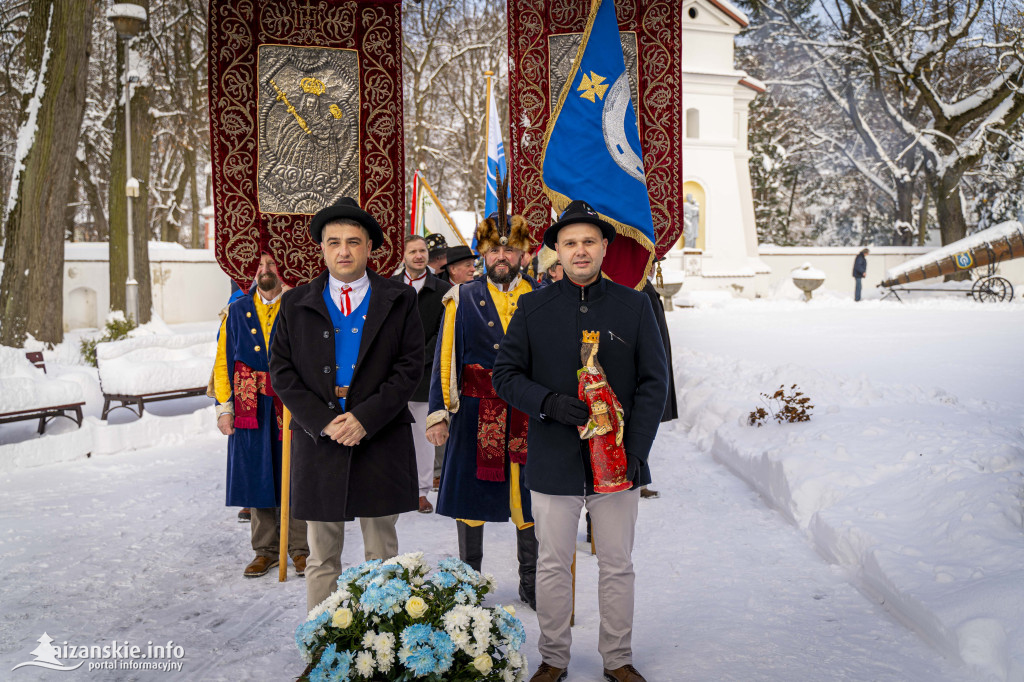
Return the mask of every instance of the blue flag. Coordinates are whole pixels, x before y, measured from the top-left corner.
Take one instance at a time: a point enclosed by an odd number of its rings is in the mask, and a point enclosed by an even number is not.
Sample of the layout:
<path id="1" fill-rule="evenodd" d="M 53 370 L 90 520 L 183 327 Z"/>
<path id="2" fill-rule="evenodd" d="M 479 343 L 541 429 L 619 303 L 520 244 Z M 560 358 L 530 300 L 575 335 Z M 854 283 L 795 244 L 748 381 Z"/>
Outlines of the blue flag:
<path id="1" fill-rule="evenodd" d="M 497 187 L 496 180 L 498 172 L 504 178 L 508 176 L 503 141 L 493 89 L 489 88 L 489 111 L 487 119 L 487 168 L 486 191 L 484 217 L 488 217 L 497 210 Z"/>
<path id="2" fill-rule="evenodd" d="M 628 286 L 642 288 L 654 259 L 655 233 L 647 188 L 637 121 L 624 62 L 613 0 L 593 0 L 580 48 L 547 128 L 542 166 L 544 191 L 559 214 L 572 200 L 584 200 L 616 228 L 616 239 L 611 243 L 602 270 L 613 280 Z"/>

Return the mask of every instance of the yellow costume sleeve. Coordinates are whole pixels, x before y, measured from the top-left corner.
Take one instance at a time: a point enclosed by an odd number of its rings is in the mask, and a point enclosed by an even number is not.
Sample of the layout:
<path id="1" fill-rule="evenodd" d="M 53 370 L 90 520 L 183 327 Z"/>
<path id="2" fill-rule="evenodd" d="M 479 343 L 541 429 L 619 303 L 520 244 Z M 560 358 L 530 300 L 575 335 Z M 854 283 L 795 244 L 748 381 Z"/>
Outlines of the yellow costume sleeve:
<path id="1" fill-rule="evenodd" d="M 221 323 L 218 340 L 217 351 L 214 368 L 214 379 L 215 397 L 218 404 L 229 403 L 233 392 L 227 369 L 226 348 L 226 339 L 227 333 L 226 329 L 227 317 L 226 315 Z"/>

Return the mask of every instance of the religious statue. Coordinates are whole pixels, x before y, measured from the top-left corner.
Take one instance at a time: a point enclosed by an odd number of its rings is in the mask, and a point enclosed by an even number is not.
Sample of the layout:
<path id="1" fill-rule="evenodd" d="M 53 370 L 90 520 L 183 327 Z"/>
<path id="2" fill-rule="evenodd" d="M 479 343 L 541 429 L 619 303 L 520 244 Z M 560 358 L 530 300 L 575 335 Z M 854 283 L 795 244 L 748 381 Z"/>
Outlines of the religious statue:
<path id="1" fill-rule="evenodd" d="M 622 407 L 609 384 L 603 369 L 597 360 L 600 336 L 600 331 L 583 331 L 581 357 L 584 366 L 578 372 L 578 397 L 586 403 L 591 415 L 586 425 L 578 427 L 581 438 L 589 441 L 595 493 L 610 493 L 629 489 L 633 483 L 627 478 L 627 457 L 623 446 L 624 424 L 624 413 Z"/>

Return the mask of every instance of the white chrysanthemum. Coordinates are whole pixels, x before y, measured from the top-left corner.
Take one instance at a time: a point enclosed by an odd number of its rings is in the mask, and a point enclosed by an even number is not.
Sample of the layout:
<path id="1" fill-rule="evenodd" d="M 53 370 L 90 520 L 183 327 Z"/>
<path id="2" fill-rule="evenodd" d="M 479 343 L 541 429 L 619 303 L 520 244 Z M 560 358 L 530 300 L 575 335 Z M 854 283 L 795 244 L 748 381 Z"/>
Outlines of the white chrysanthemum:
<path id="1" fill-rule="evenodd" d="M 455 606 L 444 615 L 445 629 L 450 633 L 452 629 L 461 628 L 468 628 L 471 621 L 471 615 L 466 606 Z"/>
<path id="2" fill-rule="evenodd" d="M 466 632 L 460 629 L 455 631 L 454 633 L 449 633 L 453 643 L 457 648 L 469 654 L 469 650 L 472 644 L 472 640 Z"/>
<path id="3" fill-rule="evenodd" d="M 417 587 L 421 586 L 425 583 L 425 579 L 421 576 L 417 576 L 412 579 L 412 584 Z"/>
<path id="4" fill-rule="evenodd" d="M 524 658 L 522 654 L 514 650 L 509 650 L 507 657 L 509 662 L 513 668 L 518 668 L 522 667 Z"/>
<path id="5" fill-rule="evenodd" d="M 483 579 L 482 583 L 487 585 L 489 591 L 494 592 L 497 587 L 496 577 L 492 574 L 488 573 L 483 575 Z"/>
<path id="6" fill-rule="evenodd" d="M 394 654 L 389 651 L 384 653 L 378 652 L 376 658 L 377 667 L 381 672 L 386 673 L 390 671 L 394 663 L 395 659 Z"/>
<path id="7" fill-rule="evenodd" d="M 515 669 L 511 668 L 505 668 L 502 672 L 502 682 L 515 682 L 516 674 Z"/>
<path id="8" fill-rule="evenodd" d="M 371 676 L 375 666 L 375 659 L 372 653 L 368 651 L 359 651 L 355 659 L 355 666 L 358 673 L 362 676 L 367 678 Z"/>
<path id="9" fill-rule="evenodd" d="M 364 649 L 370 649 L 374 648 L 377 636 L 373 630 L 367 630 L 364 634 L 361 643 Z"/>
<path id="10" fill-rule="evenodd" d="M 423 552 L 412 552 L 414 553 L 409 553 L 396 557 L 397 563 L 401 564 L 406 569 L 410 571 L 422 565 L 423 563 Z"/>
<path id="11" fill-rule="evenodd" d="M 383 632 L 378 635 L 373 645 L 374 650 L 380 655 L 383 654 L 393 654 L 393 650 L 395 645 L 395 634 L 388 632 Z"/>

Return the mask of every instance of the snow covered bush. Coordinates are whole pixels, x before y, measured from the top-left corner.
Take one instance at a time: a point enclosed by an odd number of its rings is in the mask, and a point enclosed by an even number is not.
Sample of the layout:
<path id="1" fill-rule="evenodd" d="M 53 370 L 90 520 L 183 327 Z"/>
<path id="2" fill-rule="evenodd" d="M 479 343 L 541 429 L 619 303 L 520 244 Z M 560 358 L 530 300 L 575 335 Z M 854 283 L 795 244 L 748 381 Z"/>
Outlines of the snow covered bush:
<path id="1" fill-rule="evenodd" d="M 787 422 L 792 423 L 809 421 L 814 405 L 810 403 L 810 398 L 799 391 L 797 385 L 793 384 L 789 390 L 793 392 L 788 394 L 784 385 L 780 385 L 779 389 L 771 395 L 764 393 L 760 394 L 766 407 L 758 407 L 748 415 L 748 424 L 760 427 L 765 424 L 769 415 L 779 423 Z"/>
<path id="2" fill-rule="evenodd" d="M 421 552 L 402 555 L 383 562 L 376 560 L 346 569 L 337 581 L 338 589 L 308 614 L 307 621 L 296 629 L 296 643 L 308 666 L 299 679 L 312 682 L 357 680 L 390 681 L 430 680 L 515 682 L 526 678 L 527 660 L 521 651 L 526 633 L 512 606 L 481 607 L 484 596 L 494 588 L 493 576 L 483 576 L 455 557 L 440 560 L 437 571 L 430 576 Z"/>
<path id="3" fill-rule="evenodd" d="M 83 338 L 80 343 L 80 351 L 84 360 L 93 367 L 97 367 L 96 348 L 97 344 L 127 338 L 132 329 L 137 326 L 130 316 L 126 318 L 122 311 L 112 311 L 105 321 L 105 333 L 99 338 Z"/>

